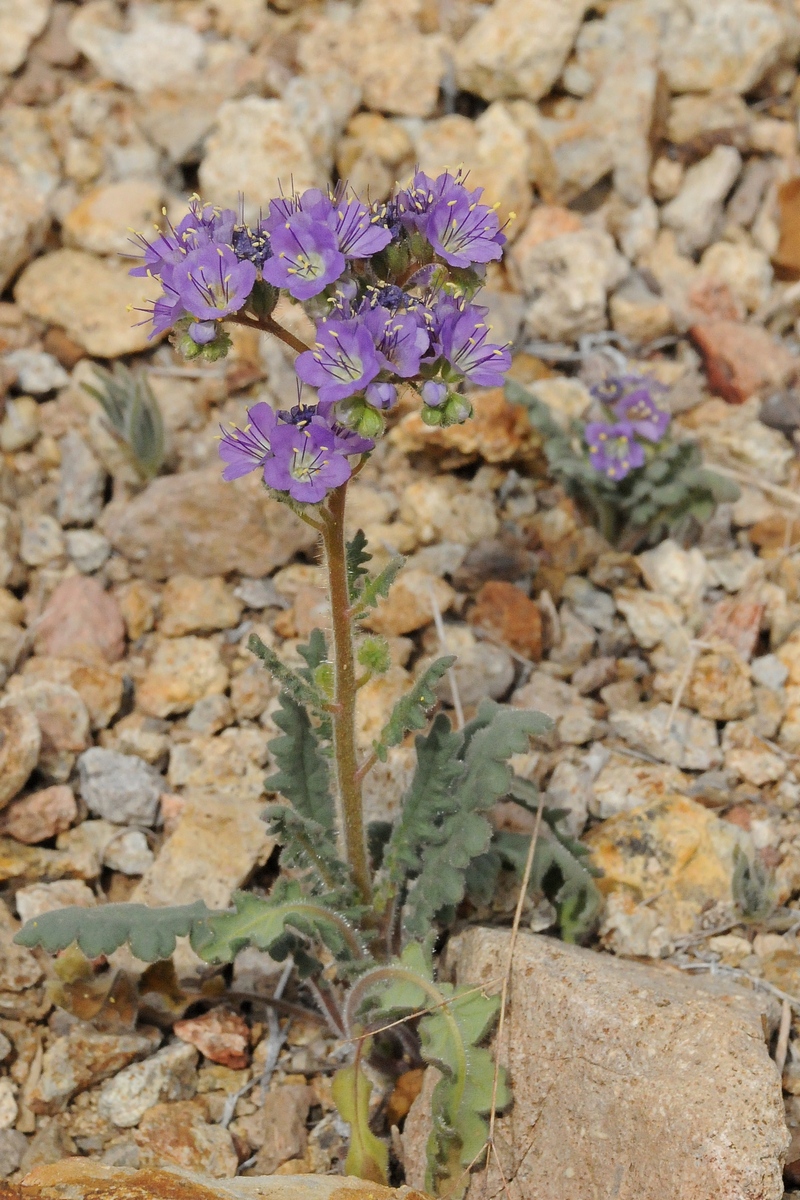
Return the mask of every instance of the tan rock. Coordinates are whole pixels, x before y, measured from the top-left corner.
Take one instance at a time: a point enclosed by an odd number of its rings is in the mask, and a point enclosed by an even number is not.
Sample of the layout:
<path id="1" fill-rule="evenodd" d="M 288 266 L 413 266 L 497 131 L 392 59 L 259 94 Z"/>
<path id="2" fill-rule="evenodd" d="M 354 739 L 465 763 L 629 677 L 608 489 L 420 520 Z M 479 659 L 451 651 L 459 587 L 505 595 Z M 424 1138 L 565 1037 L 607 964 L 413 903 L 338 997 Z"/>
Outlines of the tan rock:
<path id="1" fill-rule="evenodd" d="M 308 1143 L 307 1122 L 309 1109 L 314 1100 L 314 1092 L 309 1086 L 301 1084 L 288 1084 L 267 1092 L 262 1110 L 264 1139 L 258 1150 L 255 1169 L 259 1174 L 272 1175 L 279 1166 L 291 1159 L 303 1159 Z"/>
<path id="2" fill-rule="evenodd" d="M 688 168 L 678 195 L 665 206 L 661 215 L 662 223 L 675 230 L 678 249 L 685 253 L 704 249 L 710 242 L 715 224 L 721 212 L 724 200 L 737 178 L 743 163 L 738 152 L 733 146 L 717 145 L 707 157 Z"/>
<path id="3" fill-rule="evenodd" d="M 453 589 L 444 580 L 418 568 L 410 568 L 402 573 L 392 587 L 387 598 L 382 600 L 363 623 L 375 632 L 390 636 L 406 634 L 426 626 L 434 620 L 434 602 L 442 613 L 450 608 L 455 597 Z"/>
<path id="4" fill-rule="evenodd" d="M 85 907 L 94 907 L 97 901 L 95 895 L 85 882 L 75 879 L 66 879 L 47 883 L 37 883 L 17 889 L 15 900 L 17 912 L 23 922 L 35 919 L 45 913 L 72 906 Z"/>
<path id="5" fill-rule="evenodd" d="M 476 597 L 476 603 L 469 615 L 470 623 L 489 629 L 500 642 L 535 662 L 541 661 L 542 653 L 542 618 L 538 605 L 513 584 L 503 581 L 489 581 L 483 585 Z"/>
<path id="6" fill-rule="evenodd" d="M 210 788 L 220 795 L 226 795 L 237 801 L 256 801 L 263 794 L 264 776 L 263 769 L 267 759 L 267 736 L 256 728 L 228 729 L 218 736 L 200 736 L 171 747 L 168 781 L 172 788 L 187 787 L 192 789 Z"/>
<path id="7" fill-rule="evenodd" d="M 152 660 L 137 690 L 137 703 L 142 712 L 155 717 L 163 717 L 188 711 L 199 699 L 224 692 L 228 684 L 228 673 L 221 660 L 217 646 L 212 642 L 192 636 L 160 642 Z"/>
<path id="8" fill-rule="evenodd" d="M 0 13 L 0 74 L 10 74 L 17 70 L 25 61 L 29 46 L 43 31 L 49 18 L 51 7 L 51 0 L 4 0 Z"/>
<path id="9" fill-rule="evenodd" d="M 70 658 L 92 665 L 117 662 L 124 655 L 125 633 L 122 618 L 115 600 L 93 577 L 73 576 L 60 583 L 51 597 L 36 627 L 36 653 L 56 658 Z"/>
<path id="10" fill-rule="evenodd" d="M 700 270 L 702 274 L 721 281 L 728 286 L 745 311 L 754 313 L 765 304 L 768 298 L 773 275 L 772 266 L 763 250 L 745 243 L 716 242 L 707 248 L 701 259 Z"/>
<path id="11" fill-rule="evenodd" d="M 529 303 L 526 310 L 526 326 L 532 337 L 559 340 L 602 329 L 606 324 L 607 295 L 628 273 L 628 264 L 618 252 L 610 235 L 598 229 L 585 229 L 572 233 L 565 233 L 529 248 L 517 242 L 513 254 L 513 260 Z"/>
<path id="12" fill-rule="evenodd" d="M 721 981 L 701 981 L 674 971 L 627 962 L 523 932 L 517 943 L 511 980 L 509 1014 L 500 1057 L 509 1067 L 515 1104 L 497 1123 L 497 1141 L 504 1181 L 490 1157 L 488 1170 L 474 1172 L 467 1200 L 482 1200 L 505 1193 L 512 1200 L 561 1200 L 577 1180 L 605 1180 L 623 1196 L 663 1200 L 665 1177 L 680 1200 L 779 1200 L 782 1193 L 781 1164 L 788 1141 L 778 1074 L 765 1045 L 761 997 Z M 498 992 L 508 954 L 509 932 L 474 927 L 457 939 L 449 952 L 458 983 Z M 423 1183 L 432 1071 L 406 1124 L 403 1141 L 409 1183 Z M 657 1107 L 641 1103 L 644 1094 L 658 1097 Z M 650 1159 L 657 1144 L 657 1169 Z"/>
<path id="13" fill-rule="evenodd" d="M 614 593 L 615 604 L 625 618 L 638 644 L 645 649 L 650 649 L 683 630 L 684 615 L 680 608 L 669 596 L 656 592 L 647 592 L 640 589 L 628 588 L 618 588 Z"/>
<path id="14" fill-rule="evenodd" d="M 154 226 L 160 223 L 163 186 L 140 179 L 128 179 L 113 184 L 93 189 L 81 198 L 80 202 L 66 215 L 62 226 L 66 243 L 97 254 L 129 255 L 133 252 L 131 229 L 150 237 Z"/>
<path id="15" fill-rule="evenodd" d="M 0 288 L 4 289 L 17 270 L 28 261 L 41 245 L 47 225 L 47 207 L 45 198 L 10 166 L 2 164 L 0 168 L 0 269 Z M 0 26 L 0 43 L 2 43 L 2 30 Z"/>
<path id="16" fill-rule="evenodd" d="M 767 743 L 743 723 L 732 721 L 726 725 L 722 743 L 725 756 L 725 766 L 749 783 L 757 787 L 781 780 L 787 772 L 787 763 Z"/>
<path id="17" fill-rule="evenodd" d="M 179 1166 L 185 1168 L 201 1169 L 212 1178 L 233 1178 L 238 1167 L 238 1157 L 229 1131 L 221 1126 L 208 1122 L 202 1101 L 179 1101 L 171 1104 L 158 1104 L 145 1113 L 134 1136 L 139 1149 L 140 1164 L 145 1167 Z"/>
<path id="18" fill-rule="evenodd" d="M 41 729 L 35 714 L 28 705 L 10 703 L 0 710 L 0 809 L 4 808 L 21 790 L 37 763 L 41 745 Z"/>
<path id="19" fill-rule="evenodd" d="M 685 704 L 699 712 L 701 716 L 718 721 L 731 721 L 747 716 L 753 709 L 753 690 L 748 666 L 732 646 L 719 642 L 711 650 L 705 651 L 699 656 L 692 672 L 684 699 Z"/>
<path id="20" fill-rule="evenodd" d="M 80 1157 L 38 1167 L 25 1177 L 25 1200 L 50 1200 L 57 1191 L 68 1188 L 72 1200 L 91 1200 L 101 1195 L 106 1200 L 125 1200 L 133 1194 L 146 1194 L 150 1200 L 174 1200 L 177 1187 L 186 1200 L 428 1200 L 421 1191 L 405 1187 L 397 1190 L 386 1188 L 351 1177 L 331 1176 L 278 1176 L 217 1180 L 206 1174 L 191 1174 L 174 1167 L 137 1170 L 110 1167 L 95 1159 Z M 23 1200 L 22 1193 L 9 1187 L 9 1200 Z"/>
<path id="21" fill-rule="evenodd" d="M 40 1078 L 31 1091 L 28 1102 L 34 1113 L 51 1114 L 62 1112 L 73 1095 L 112 1075 L 136 1059 L 146 1056 L 154 1047 L 152 1038 L 134 1034 L 100 1034 L 88 1026 L 79 1023 L 65 1036 L 57 1037 L 45 1051 Z"/>
<path id="22" fill-rule="evenodd" d="M 695 0 L 685 7 L 664 10 L 666 15 L 661 41 L 662 66 L 672 92 L 704 92 L 727 88 L 740 93 L 747 93 L 779 58 L 787 44 L 797 35 L 789 14 L 761 0 L 721 0 L 711 6 Z"/>
<path id="23" fill-rule="evenodd" d="M 592 783 L 588 807 L 591 814 L 605 820 L 619 813 L 651 804 L 664 798 L 667 794 L 680 792 L 689 786 L 689 778 L 675 767 L 666 764 L 638 762 L 634 759 L 613 752 Z"/>
<path id="24" fill-rule="evenodd" d="M 673 714 L 671 705 L 660 703 L 652 707 L 641 705 L 635 708 L 618 710 L 610 714 L 609 722 L 613 731 L 635 749 L 651 755 L 659 761 L 671 764 L 682 769 L 708 770 L 720 765 L 722 758 L 719 748 L 716 724 L 681 707 Z"/>
<path id="25" fill-rule="evenodd" d="M 559 76 L 587 7 L 586 0 L 565 0 L 557 6 L 536 0 L 498 0 L 471 27 L 456 49 L 456 67 L 459 86 L 488 100 L 517 96 L 536 101 L 546 94 Z"/>
<path id="26" fill-rule="evenodd" d="M 202 579 L 188 575 L 176 575 L 169 580 L 161 596 L 161 616 L 158 624 L 159 632 L 167 637 L 232 628 L 237 624 L 244 606 L 242 602 L 234 597 L 220 575 Z"/>
<path id="27" fill-rule="evenodd" d="M 109 724 L 119 709 L 122 700 L 123 684 L 122 675 L 100 665 L 88 665 L 74 659 L 36 655 L 25 662 L 21 675 L 14 676 L 8 681 L 7 689 L 11 693 L 24 689 L 34 680 L 43 680 L 67 685 L 75 690 L 82 699 L 89 713 L 92 729 L 103 729 Z"/>
<path id="28" fill-rule="evenodd" d="M 62 327 L 72 339 L 93 356 L 112 358 L 144 350 L 153 344 L 148 340 L 148 326 L 139 324 L 130 309 L 140 309 L 153 299 L 153 283 L 150 279 L 129 276 L 127 263 L 102 260 L 80 250 L 66 248 L 53 251 L 37 259 L 26 268 L 15 286 L 15 299 L 24 312 L 49 324 Z"/>
<path id="29" fill-rule="evenodd" d="M 287 562 L 297 552 L 315 543 L 315 534 L 284 506 L 269 498 L 253 476 L 230 484 L 222 480 L 218 467 L 157 478 L 134 501 L 109 505 L 104 512 L 101 526 L 115 548 L 129 560 L 135 573 L 150 579 L 162 579 L 184 572 L 205 577 L 237 571 L 259 578 Z"/>
<path id="30" fill-rule="evenodd" d="M 77 818 L 78 812 L 73 791 L 68 785 L 60 784 L 35 792 L 11 802 L 0 814 L 0 834 L 7 834 L 22 843 L 32 845 L 49 839 L 66 830 Z"/>
<path id="31" fill-rule="evenodd" d="M 408 453 L 426 450 L 472 459 L 479 458 L 491 463 L 506 462 L 534 457 L 540 439 L 532 430 L 526 413 L 522 406 L 508 403 L 502 388 L 478 392 L 471 397 L 474 409 L 473 417 L 462 425 L 455 425 L 444 429 L 426 426 L 417 412 L 412 412 L 403 417 L 389 436 L 398 447 Z"/>
<path id="32" fill-rule="evenodd" d="M 661 298 L 653 293 L 639 280 L 625 285 L 611 296 L 609 306 L 612 326 L 614 330 L 638 344 L 646 343 L 666 335 L 673 330 L 674 325 L 672 311 L 669 305 Z"/>
<path id="33" fill-rule="evenodd" d="M 49 779 L 59 784 L 68 778 L 74 764 L 76 753 L 87 748 L 90 743 L 90 723 L 88 711 L 80 695 L 72 688 L 63 684 L 38 681 L 0 701 L 0 706 L 25 704 L 35 713 L 42 734 L 38 764 L 39 770 Z"/>
<path id="34" fill-rule="evenodd" d="M 36 985 L 42 977 L 44 971 L 30 950 L 14 943 L 13 939 L 20 926 L 4 904 L 0 910 L 0 992 L 21 992 Z"/>

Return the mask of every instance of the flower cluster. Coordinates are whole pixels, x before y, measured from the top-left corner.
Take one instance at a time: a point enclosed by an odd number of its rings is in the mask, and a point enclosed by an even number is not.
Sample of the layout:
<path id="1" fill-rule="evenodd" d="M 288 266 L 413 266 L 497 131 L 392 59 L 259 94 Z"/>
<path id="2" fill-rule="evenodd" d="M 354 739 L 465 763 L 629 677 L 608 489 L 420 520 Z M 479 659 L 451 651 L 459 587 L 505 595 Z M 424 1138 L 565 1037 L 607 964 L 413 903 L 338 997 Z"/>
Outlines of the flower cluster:
<path id="1" fill-rule="evenodd" d="M 488 262 L 499 259 L 506 239 L 494 209 L 481 202 L 482 189 L 469 189 L 461 173 L 430 178 L 419 171 L 409 186 L 383 205 L 367 205 L 341 187 L 329 192 L 316 189 L 273 199 L 253 229 L 231 209 L 221 210 L 194 199 L 184 220 L 150 242 L 139 239 L 143 253 L 132 273 L 157 279 L 163 289 L 148 312 L 154 336 L 169 331 L 184 355 L 215 360 L 229 350 L 226 321 L 273 331 L 299 350 L 295 365 L 298 382 L 316 390 L 318 401 L 281 412 L 262 402 L 249 410 L 249 427 L 223 433 L 220 450 L 227 480 L 258 469 L 269 487 L 299 503 L 317 503 L 352 474 L 351 458 L 370 452 L 385 426 L 385 413 L 397 403 L 399 384 L 410 383 L 421 396 L 424 422 L 444 426 L 465 420 L 472 413 L 465 386 L 499 387 L 511 361 L 508 347 L 492 342 L 487 309 L 472 302 Z M 303 349 L 271 316 L 282 293 L 305 308 L 316 324 L 314 344 Z"/>
<path id="2" fill-rule="evenodd" d="M 628 375 L 610 378 L 591 389 L 594 398 L 602 408 L 604 419 L 586 422 L 584 434 L 592 467 L 614 481 L 622 481 L 631 471 L 644 466 L 647 457 L 645 447 L 637 438 L 652 445 L 660 442 L 664 438 L 671 420 L 669 412 L 659 404 L 659 396 L 666 390 L 650 377 Z"/>

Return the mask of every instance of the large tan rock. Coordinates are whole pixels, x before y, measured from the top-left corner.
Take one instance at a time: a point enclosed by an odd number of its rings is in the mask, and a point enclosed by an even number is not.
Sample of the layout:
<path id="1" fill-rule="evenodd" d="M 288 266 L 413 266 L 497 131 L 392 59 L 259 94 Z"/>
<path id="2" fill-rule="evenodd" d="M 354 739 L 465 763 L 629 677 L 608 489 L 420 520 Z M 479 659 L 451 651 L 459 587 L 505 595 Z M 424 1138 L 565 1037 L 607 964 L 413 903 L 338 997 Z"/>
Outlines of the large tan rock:
<path id="1" fill-rule="evenodd" d="M 224 575 L 234 570 L 258 578 L 285 564 L 296 552 L 315 543 L 315 534 L 284 506 L 269 498 L 253 476 L 234 483 L 224 482 L 217 467 L 157 478 L 134 501 L 109 505 L 103 513 L 103 530 L 113 546 L 129 560 L 135 573 L 157 581 L 183 572 L 198 577 Z"/>
<path id="2" fill-rule="evenodd" d="M 762 997 L 714 982 L 701 983 L 670 969 L 643 966 L 524 933 L 516 945 L 508 1015 L 501 1056 L 509 1068 L 514 1094 L 514 1107 L 497 1123 L 496 1144 L 508 1186 L 504 1189 L 495 1163 L 473 1177 L 467 1200 L 505 1196 L 507 1200 L 565 1200 L 566 1196 L 649 1200 L 778 1200 L 782 1196 L 781 1165 L 789 1139 L 784 1121 L 780 1079 L 764 1041 Z M 450 943 L 457 982 L 499 991 L 508 953 L 509 933 L 474 927 Z M 412 1185 L 422 1185 L 429 1123 L 425 1114 L 433 1082 L 430 1077 L 406 1124 L 404 1139 L 407 1174 Z"/>
<path id="3" fill-rule="evenodd" d="M 40 246 L 48 223 L 47 208 L 44 197 L 14 169 L 7 165 L 0 165 L 0 288 L 4 288 L 19 267 L 23 265 Z"/>
<path id="4" fill-rule="evenodd" d="M 422 1192 L 405 1187 L 396 1190 L 342 1176 L 268 1176 L 219 1180 L 174 1169 L 148 1169 L 136 1171 L 125 1168 L 114 1168 L 86 1158 L 72 1158 L 50 1165 L 37 1167 L 27 1175 L 18 1189 L 7 1184 L 4 1199 L 12 1200 L 91 1200 L 140 1200 L 145 1196 L 152 1200 L 427 1200 Z"/>
<path id="5" fill-rule="evenodd" d="M 63 327 L 69 336 L 93 356 L 110 358 L 145 350 L 152 344 L 148 341 L 149 324 L 139 324 L 143 314 L 136 312 L 156 297 L 157 291 L 151 279 L 129 276 L 127 263 L 101 259 L 78 249 L 58 249 L 37 259 L 26 268 L 16 285 L 15 299 L 24 312 L 51 325 Z"/>

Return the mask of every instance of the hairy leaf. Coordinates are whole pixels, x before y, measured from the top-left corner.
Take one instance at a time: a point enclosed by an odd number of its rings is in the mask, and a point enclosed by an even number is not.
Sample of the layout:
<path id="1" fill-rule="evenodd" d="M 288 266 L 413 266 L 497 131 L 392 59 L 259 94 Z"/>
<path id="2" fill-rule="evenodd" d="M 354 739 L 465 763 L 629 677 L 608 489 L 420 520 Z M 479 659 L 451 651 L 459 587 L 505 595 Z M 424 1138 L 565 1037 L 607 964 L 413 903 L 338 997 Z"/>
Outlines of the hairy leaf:
<path id="1" fill-rule="evenodd" d="M 362 529 L 358 529 L 353 539 L 346 544 L 346 563 L 349 593 L 351 604 L 358 600 L 361 580 L 367 575 L 366 564 L 372 560 L 372 555 L 366 550 L 367 540 Z"/>
<path id="2" fill-rule="evenodd" d="M 321 941 L 337 959 L 345 961 L 363 959 L 365 955 L 360 938 L 348 921 L 319 901 L 313 902 L 305 898 L 299 883 L 279 878 L 269 898 L 263 899 L 249 893 L 238 892 L 233 896 L 234 911 L 213 913 L 205 919 L 193 938 L 193 946 L 204 960 L 210 962 L 230 962 L 245 945 L 252 944 L 275 955 L 275 947 L 282 942 L 286 946 L 285 935 L 299 935 L 303 942 Z"/>
<path id="3" fill-rule="evenodd" d="M 119 903 L 102 905 L 95 908 L 69 907 L 45 913 L 27 922 L 15 937 L 16 942 L 31 947 L 40 946 L 51 953 L 64 949 L 75 941 L 88 958 L 109 955 L 127 942 L 136 958 L 150 962 L 169 957 L 174 952 L 177 937 L 193 934 L 210 912 L 201 900 L 191 905 L 175 907 L 151 908 L 141 904 Z"/>
<path id="4" fill-rule="evenodd" d="M 262 660 L 269 671 L 296 703 L 312 709 L 319 709 L 324 707 L 324 698 L 298 673 L 287 667 L 273 650 L 265 645 L 257 635 L 252 634 L 248 641 L 248 649 Z"/>
<path id="5" fill-rule="evenodd" d="M 422 728 L 425 724 L 427 711 L 437 702 L 433 689 L 437 683 L 456 660 L 455 656 L 444 656 L 431 663 L 416 681 L 408 693 L 397 701 L 388 721 L 377 740 L 373 742 L 373 748 L 380 761 L 386 761 L 388 748 L 399 744 L 408 731 Z"/>
<path id="6" fill-rule="evenodd" d="M 492 829 L 484 814 L 496 800 L 509 793 L 513 775 L 507 761 L 512 755 L 528 749 L 529 737 L 546 731 L 553 723 L 543 714 L 526 710 L 503 708 L 486 700 L 481 706 L 464 754 L 464 773 L 457 783 L 457 808 L 444 816 L 422 850 L 422 867 L 408 895 L 404 922 L 407 933 L 422 937 L 431 927 L 441 909 L 458 904 L 464 896 L 466 884 L 465 874 L 472 860 L 485 853 L 492 838 Z"/>
<path id="7" fill-rule="evenodd" d="M 365 615 L 367 611 L 376 606 L 380 598 L 385 598 L 388 594 L 391 586 L 405 563 L 405 559 L 401 556 L 394 556 L 376 576 L 367 578 L 357 594 L 354 615 L 355 619 Z"/>
<path id="8" fill-rule="evenodd" d="M 775 906 L 772 882 L 766 869 L 756 855 L 752 859 L 737 845 L 733 853 L 734 866 L 732 882 L 732 893 L 734 901 L 743 918 L 748 921 L 762 920 L 772 912 Z"/>
<path id="9" fill-rule="evenodd" d="M 478 1046 L 493 1026 L 499 1009 L 499 999 L 471 988 L 457 988 L 434 981 L 430 958 L 420 943 L 409 943 L 398 963 L 369 971 L 355 985 L 348 1009 L 357 1010 L 368 1002 L 370 1022 L 420 1013 L 419 1030 L 423 1060 L 437 1067 L 442 1074 L 432 1096 L 432 1132 L 428 1145 L 428 1165 L 426 1187 L 434 1194 L 459 1199 L 468 1190 L 469 1168 L 477 1162 L 488 1139 L 487 1115 L 492 1103 L 494 1068 L 489 1051 Z M 502 1111 L 511 1100 L 505 1072 L 502 1068 L 498 1074 L 497 1111 Z"/>
<path id="10" fill-rule="evenodd" d="M 349 916 L 356 903 L 351 873 L 348 865 L 339 858 L 332 830 L 288 807 L 280 805 L 270 805 L 262 814 L 272 833 L 281 845 L 281 866 L 310 873 L 311 877 L 304 880 L 313 895 L 325 895 L 326 904 Z"/>
<path id="11" fill-rule="evenodd" d="M 272 717 L 285 736 L 271 740 L 268 747 L 274 756 L 279 771 L 265 780 L 266 789 L 282 794 L 300 815 L 316 823 L 329 833 L 334 829 L 335 807 L 330 791 L 328 763 L 320 752 L 318 739 L 305 709 L 286 691 L 280 696 L 280 706 Z"/>
<path id="12" fill-rule="evenodd" d="M 313 683 L 315 672 L 320 665 L 327 661 L 328 654 L 325 634 L 320 629 L 314 629 L 311 633 L 307 644 L 298 644 L 297 649 L 298 653 L 308 665 L 299 672 L 309 683 Z"/>
<path id="13" fill-rule="evenodd" d="M 568 942 L 579 942 L 592 932 L 602 905 L 602 899 L 589 869 L 580 861 L 580 857 L 550 831 L 543 828 L 537 841 L 530 884 L 532 891 L 544 894 L 556 908 L 559 927 L 563 939 Z M 521 877 L 530 846 L 530 836 L 502 831 L 494 834 L 491 853 L 514 868 Z"/>
<path id="14" fill-rule="evenodd" d="M 113 373 L 95 365 L 94 371 L 100 383 L 100 388 L 83 383 L 82 387 L 100 403 L 112 433 L 124 448 L 132 464 L 142 479 L 147 480 L 158 474 L 164 461 L 165 447 L 164 427 L 160 408 L 145 375 L 133 373 L 121 363 L 115 363 Z"/>
<path id="15" fill-rule="evenodd" d="M 353 1064 L 336 1072 L 332 1082 L 332 1096 L 341 1117 L 350 1124 L 350 1142 L 345 1164 L 345 1174 L 384 1185 L 388 1185 L 388 1147 L 373 1134 L 369 1126 L 369 1100 L 372 1090 L 372 1084 L 362 1070 Z"/>

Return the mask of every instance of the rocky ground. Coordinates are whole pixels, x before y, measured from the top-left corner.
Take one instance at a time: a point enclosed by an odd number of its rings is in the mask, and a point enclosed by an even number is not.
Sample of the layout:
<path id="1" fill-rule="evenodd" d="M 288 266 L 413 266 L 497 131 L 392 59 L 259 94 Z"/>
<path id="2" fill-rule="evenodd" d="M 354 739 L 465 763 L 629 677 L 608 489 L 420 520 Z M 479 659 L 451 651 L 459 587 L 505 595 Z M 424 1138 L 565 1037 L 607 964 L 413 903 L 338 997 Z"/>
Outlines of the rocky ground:
<path id="1" fill-rule="evenodd" d="M 549 712 L 556 727 L 521 764 L 592 850 L 606 902 L 594 949 L 673 967 L 667 1003 L 683 1004 L 686 975 L 743 981 L 800 1021 L 800 396 L 800 215 L 798 141 L 800 10 L 789 0 L 438 0 L 378 0 L 323 5 L 288 0 L 175 0 L 159 4 L 1 0 L 0 18 L 0 453 L 0 1180 L 79 1154 L 121 1168 L 180 1166 L 218 1177 L 338 1171 L 347 1135 L 332 1106 L 329 1079 L 345 1054 L 290 983 L 282 1007 L 270 1006 L 282 969 L 257 951 L 242 951 L 228 980 L 205 977 L 189 953 L 142 976 L 123 959 L 95 973 L 68 957 L 58 966 L 11 943 L 19 921 L 62 905 L 120 900 L 227 905 L 233 888 L 270 886 L 274 848 L 260 821 L 277 690 L 245 646 L 251 631 L 293 662 L 298 641 L 327 620 L 310 531 L 248 480 L 223 485 L 217 461 L 217 429 L 259 398 L 294 400 L 293 370 L 281 347 L 242 329 L 227 361 L 190 369 L 125 311 L 147 299 L 148 282 L 126 276 L 127 233 L 181 212 L 189 193 L 254 212 L 281 179 L 300 188 L 341 176 L 378 199 L 418 164 L 429 173 L 464 163 L 510 223 L 506 265 L 490 267 L 487 292 L 496 332 L 518 348 L 512 372 L 564 421 L 589 407 L 588 383 L 622 363 L 667 383 L 675 424 L 741 485 L 741 499 L 720 509 L 688 549 L 670 540 L 635 557 L 612 550 L 548 478 L 538 435 L 499 392 L 477 393 L 475 422 L 440 433 L 402 405 L 390 435 L 352 489 L 351 511 L 378 561 L 399 550 L 409 564 L 371 624 L 391 640 L 393 668 L 360 693 L 359 737 L 368 746 L 395 699 L 442 642 L 459 655 L 456 689 L 467 714 L 484 695 Z M 145 370 L 168 429 L 165 473 L 144 487 L 81 384 L 95 381 L 92 364 L 120 358 Z M 756 854 L 772 879 L 771 911 L 745 924 L 733 904 L 735 851 Z M 411 773 L 411 750 L 403 745 L 370 778 L 369 818 L 392 816 Z M 785 1120 L 800 1132 L 800 1025 L 783 1026 Z M 739 1195 L 779 1196 L 781 1140 L 772 1110 L 771 1176 L 760 1192 L 748 1175 Z M 417 1073 L 384 1098 L 390 1124 L 401 1125 L 421 1081 Z M 489 909 L 464 915 L 507 926 L 517 897 L 510 879 Z M 727 1025 L 698 1036 L 692 1069 L 701 1080 Z M 559 1004 L 528 1036 L 538 1045 L 557 1041 Z M 536 933 L 553 927 L 552 909 L 532 902 L 524 921 Z M 736 1113 L 771 1107 L 767 1082 Z M 669 1110 L 674 1072 L 653 1084 Z M 496 821 L 520 827 L 520 814 L 500 810 Z M 787 1162 L 800 1160 L 797 1132 Z"/>

